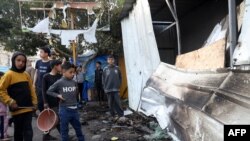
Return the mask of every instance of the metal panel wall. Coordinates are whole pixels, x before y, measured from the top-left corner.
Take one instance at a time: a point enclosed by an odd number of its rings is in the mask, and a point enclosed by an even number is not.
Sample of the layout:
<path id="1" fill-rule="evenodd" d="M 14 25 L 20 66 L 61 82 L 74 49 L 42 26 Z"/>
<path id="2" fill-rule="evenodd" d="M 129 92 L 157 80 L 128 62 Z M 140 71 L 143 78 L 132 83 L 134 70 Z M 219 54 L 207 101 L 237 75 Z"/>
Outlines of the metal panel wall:
<path id="1" fill-rule="evenodd" d="M 153 29 L 151 15 L 148 1 L 142 0 L 138 0 L 128 18 L 122 20 L 123 43 L 126 68 L 127 75 L 128 79 L 129 105 L 133 110 L 137 110 L 138 108 L 142 91 L 146 83 L 150 76 L 154 71 L 160 63 L 160 59 L 158 50 Z"/>

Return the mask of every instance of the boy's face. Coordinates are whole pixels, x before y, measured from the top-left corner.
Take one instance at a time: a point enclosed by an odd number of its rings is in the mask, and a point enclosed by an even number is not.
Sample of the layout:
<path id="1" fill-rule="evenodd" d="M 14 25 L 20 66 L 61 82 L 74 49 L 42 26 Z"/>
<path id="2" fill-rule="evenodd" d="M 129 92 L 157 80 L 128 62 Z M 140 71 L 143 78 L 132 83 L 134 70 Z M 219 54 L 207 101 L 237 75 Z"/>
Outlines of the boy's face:
<path id="1" fill-rule="evenodd" d="M 39 52 L 39 54 L 41 58 L 45 58 L 48 57 L 48 53 L 44 52 L 44 50 L 40 49 Z"/>
<path id="2" fill-rule="evenodd" d="M 58 72 L 61 72 L 62 70 L 61 64 L 59 64 L 55 66 L 55 70 Z"/>
<path id="3" fill-rule="evenodd" d="M 107 64 L 113 65 L 114 63 L 114 58 L 108 58 L 107 62 L 109 63 Z"/>
<path id="4" fill-rule="evenodd" d="M 15 59 L 15 65 L 17 69 L 23 69 L 25 67 L 26 61 L 25 57 L 21 55 L 18 55 Z"/>
<path id="5" fill-rule="evenodd" d="M 98 63 L 96 63 L 96 68 L 99 68 L 100 66 L 100 64 Z"/>
<path id="6" fill-rule="evenodd" d="M 63 76 L 69 79 L 73 79 L 73 78 L 75 74 L 75 68 L 71 68 L 67 70 L 64 70 L 63 68 Z"/>

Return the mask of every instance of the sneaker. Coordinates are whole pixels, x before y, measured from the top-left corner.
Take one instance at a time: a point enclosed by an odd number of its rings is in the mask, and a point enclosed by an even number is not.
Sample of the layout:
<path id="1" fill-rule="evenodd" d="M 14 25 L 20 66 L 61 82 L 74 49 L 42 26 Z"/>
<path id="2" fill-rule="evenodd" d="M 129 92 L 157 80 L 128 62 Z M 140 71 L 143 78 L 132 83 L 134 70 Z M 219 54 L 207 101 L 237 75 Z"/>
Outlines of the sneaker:
<path id="1" fill-rule="evenodd" d="M 45 135 L 49 134 L 49 131 L 44 131 L 43 134 Z"/>

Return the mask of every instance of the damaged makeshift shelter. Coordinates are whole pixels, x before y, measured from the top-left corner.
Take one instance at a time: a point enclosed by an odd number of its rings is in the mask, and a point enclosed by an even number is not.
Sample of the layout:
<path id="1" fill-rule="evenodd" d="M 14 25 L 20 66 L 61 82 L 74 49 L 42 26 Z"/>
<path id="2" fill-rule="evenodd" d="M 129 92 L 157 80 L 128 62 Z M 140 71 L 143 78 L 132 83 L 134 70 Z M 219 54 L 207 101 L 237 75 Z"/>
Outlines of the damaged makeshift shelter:
<path id="1" fill-rule="evenodd" d="M 250 32 L 250 15 L 249 11 L 250 0 L 161 0 L 126 0 L 121 15 L 121 20 L 123 39 L 125 61 L 128 83 L 129 101 L 129 105 L 133 110 L 141 112 L 148 116 L 155 116 L 161 127 L 168 130 L 176 135 L 180 140 L 191 141 L 222 141 L 224 137 L 223 126 L 230 124 L 250 124 L 250 90 L 249 86 L 250 76 L 250 44 L 248 39 Z"/>

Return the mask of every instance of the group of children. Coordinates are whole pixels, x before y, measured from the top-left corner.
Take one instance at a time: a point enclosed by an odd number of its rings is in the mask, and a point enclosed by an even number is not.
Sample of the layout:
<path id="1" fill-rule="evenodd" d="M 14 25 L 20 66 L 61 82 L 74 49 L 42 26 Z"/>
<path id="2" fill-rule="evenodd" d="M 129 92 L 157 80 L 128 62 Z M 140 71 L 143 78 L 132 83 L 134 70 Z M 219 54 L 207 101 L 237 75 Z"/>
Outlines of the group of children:
<path id="1" fill-rule="evenodd" d="M 32 117 L 37 108 L 40 112 L 47 108 L 53 109 L 59 116 L 60 124 L 56 127 L 61 135 L 61 141 L 69 141 L 68 130 L 69 132 L 68 124 L 70 123 L 73 127 L 75 129 L 76 135 L 79 141 L 85 141 L 84 136 L 81 129 L 81 125 L 79 119 L 80 117 L 78 111 L 78 102 L 77 97 L 79 97 L 79 86 L 82 82 L 72 80 L 76 74 L 75 66 L 68 62 L 63 62 L 55 59 L 51 60 L 48 58 L 50 55 L 50 50 L 48 47 L 44 47 L 40 49 L 40 55 L 41 59 L 36 62 L 36 69 L 33 82 L 28 72 L 25 72 L 27 60 L 26 55 L 20 52 L 14 53 L 12 57 L 12 64 L 11 69 L 4 74 L 0 80 L 0 105 L 1 135 L 1 140 L 8 139 L 7 130 L 6 126 L 8 126 L 7 115 L 7 107 L 8 105 L 14 124 L 14 141 L 32 141 L 33 135 L 32 124 Z M 114 116 L 116 110 L 119 116 L 123 116 L 123 111 L 120 105 L 119 94 L 119 89 L 121 82 L 121 74 L 119 68 L 114 63 L 114 57 L 109 55 L 108 60 L 109 65 L 103 70 L 102 70 L 98 61 L 99 66 L 95 73 L 100 76 L 96 78 L 96 84 L 99 90 L 100 95 L 99 98 L 101 101 L 102 85 L 106 94 L 107 93 L 111 115 Z M 43 136 L 49 140 L 53 140 L 53 137 L 47 134 Z M 78 80 L 83 79 L 78 76 Z"/>
<path id="2" fill-rule="evenodd" d="M 84 141 L 84 136 L 81 130 L 81 125 L 79 120 L 79 116 L 76 108 L 77 102 L 76 98 L 78 93 L 76 83 L 73 79 L 75 72 L 75 66 L 68 62 L 63 63 L 58 60 L 49 60 L 47 59 L 50 54 L 49 48 L 45 47 L 40 49 L 40 54 L 41 60 L 37 61 L 36 66 L 36 70 L 34 79 L 34 83 L 33 83 L 29 74 L 25 72 L 27 60 L 26 55 L 20 52 L 14 53 L 12 57 L 12 64 L 11 69 L 4 74 L 3 75 L 0 80 L 0 102 L 1 130 L 1 140 L 8 140 L 7 131 L 8 122 L 7 115 L 7 107 L 9 107 L 10 112 L 13 119 L 14 125 L 14 141 L 32 141 L 33 136 L 32 121 L 33 112 L 38 108 L 41 112 L 45 108 L 50 108 L 54 110 L 59 113 L 60 124 L 56 127 L 61 134 L 61 141 L 68 141 L 68 124 L 71 123 L 75 130 L 79 141 Z M 67 81 L 70 85 L 58 85 L 54 82 L 61 82 L 63 84 Z"/>

